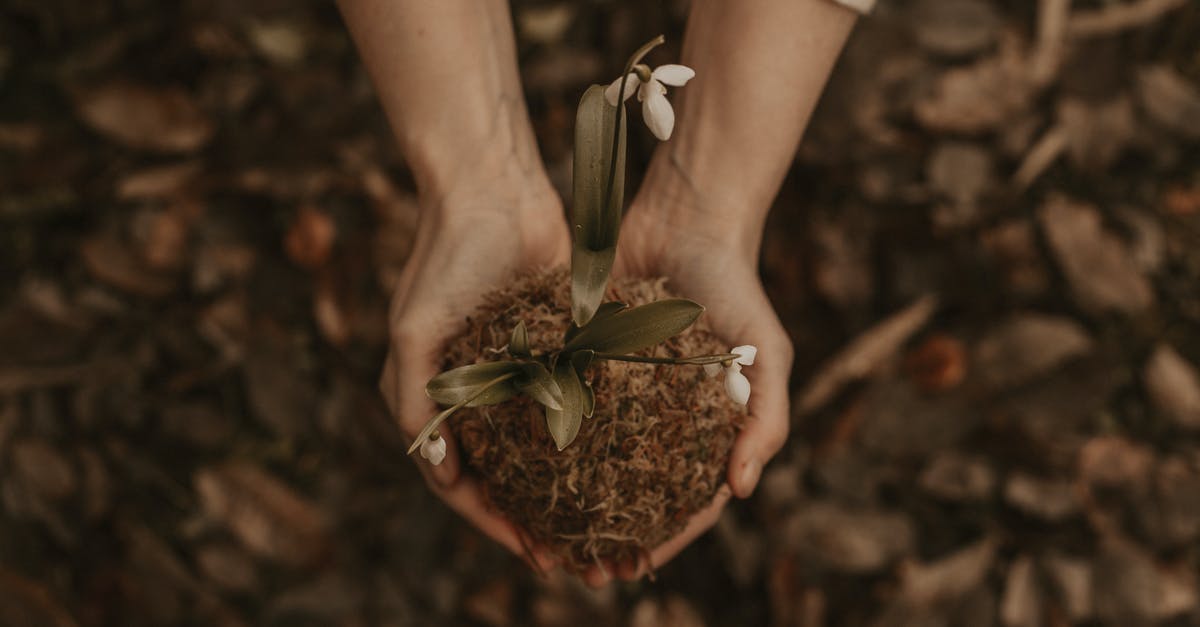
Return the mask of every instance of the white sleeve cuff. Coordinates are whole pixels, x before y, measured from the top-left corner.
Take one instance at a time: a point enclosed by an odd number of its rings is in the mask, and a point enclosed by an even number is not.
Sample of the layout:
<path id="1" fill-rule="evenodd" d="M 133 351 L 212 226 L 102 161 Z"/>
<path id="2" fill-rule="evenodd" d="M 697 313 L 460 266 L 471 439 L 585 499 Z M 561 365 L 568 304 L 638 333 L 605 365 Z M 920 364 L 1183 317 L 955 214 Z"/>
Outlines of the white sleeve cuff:
<path id="1" fill-rule="evenodd" d="M 857 12 L 863 15 L 869 14 L 873 10 L 876 0 L 831 0 L 834 2 L 842 6 Z"/>

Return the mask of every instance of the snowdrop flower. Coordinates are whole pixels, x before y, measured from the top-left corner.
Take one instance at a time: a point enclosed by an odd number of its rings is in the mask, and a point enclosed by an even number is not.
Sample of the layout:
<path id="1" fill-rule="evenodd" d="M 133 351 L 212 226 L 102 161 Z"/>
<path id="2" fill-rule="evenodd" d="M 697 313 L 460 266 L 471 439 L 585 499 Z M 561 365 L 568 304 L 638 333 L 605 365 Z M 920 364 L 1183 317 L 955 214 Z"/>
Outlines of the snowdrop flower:
<path id="1" fill-rule="evenodd" d="M 734 402 L 744 405 L 748 403 L 751 390 L 750 384 L 745 375 L 740 372 L 743 365 L 748 366 L 754 363 L 758 348 L 752 345 L 743 345 L 731 349 L 729 353 L 739 355 L 726 366 L 719 364 L 704 364 L 705 373 L 711 378 L 716 376 L 723 369 L 725 373 L 725 384 L 726 392 Z"/>
<path id="2" fill-rule="evenodd" d="M 442 462 L 446 455 L 446 444 L 445 439 L 440 437 L 435 431 L 432 435 L 423 442 L 420 448 L 420 453 L 422 457 L 428 460 L 433 465 L 438 465 Z"/>
<path id="3" fill-rule="evenodd" d="M 643 104 L 643 118 L 653 134 L 660 140 L 665 141 L 669 139 L 673 130 L 675 117 L 672 106 L 666 98 L 666 85 L 683 86 L 695 75 L 694 69 L 676 64 L 661 65 L 652 71 L 646 66 L 640 64 L 634 67 L 634 71 L 628 75 L 621 101 L 626 100 L 637 90 L 638 98 Z M 618 78 L 605 91 L 606 100 L 615 107 L 618 103 L 618 94 L 621 90 L 620 84 L 622 79 Z"/>

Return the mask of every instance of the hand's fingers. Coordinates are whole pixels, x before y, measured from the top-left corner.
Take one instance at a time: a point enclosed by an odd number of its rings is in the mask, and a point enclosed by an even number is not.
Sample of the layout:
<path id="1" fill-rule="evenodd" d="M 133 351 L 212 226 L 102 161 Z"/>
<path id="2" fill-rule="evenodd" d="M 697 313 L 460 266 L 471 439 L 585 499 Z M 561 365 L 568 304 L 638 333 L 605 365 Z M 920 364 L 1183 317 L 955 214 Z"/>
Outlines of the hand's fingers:
<path id="1" fill-rule="evenodd" d="M 624 563 L 619 566 L 616 573 L 622 580 L 633 581 L 643 576 L 652 569 L 660 567 L 672 559 L 688 545 L 714 525 L 718 520 L 732 493 L 730 487 L 726 484 L 721 487 L 710 504 L 690 518 L 683 531 L 655 549 L 648 556 L 649 561 L 643 558 L 634 563 Z"/>
<path id="2" fill-rule="evenodd" d="M 516 555 L 523 558 L 527 555 L 526 546 L 537 563 L 537 567 L 544 572 L 553 569 L 556 565 L 556 560 L 548 552 L 527 542 L 523 542 L 516 527 L 506 519 L 489 510 L 478 485 L 469 477 L 463 477 L 452 486 L 447 489 L 431 483 L 430 487 L 440 498 L 465 519 L 484 533 Z M 422 469 L 429 468 L 427 463 Z"/>
<path id="3" fill-rule="evenodd" d="M 394 387 L 397 391 L 397 417 L 402 430 L 407 438 L 414 438 L 439 409 L 425 394 L 425 385 L 436 373 L 435 349 L 430 347 L 427 333 L 421 331 L 425 326 L 405 321 L 394 326 L 391 354 L 394 360 L 395 372 Z M 414 459 L 421 467 L 427 467 L 433 483 L 444 488 L 450 487 L 458 480 L 460 473 L 459 448 L 449 428 L 444 427 L 439 429 L 440 436 L 446 439 L 447 451 L 443 461 L 436 467 L 414 453 Z"/>
<path id="4" fill-rule="evenodd" d="M 789 411 L 788 380 L 792 364 L 792 346 L 785 333 L 776 323 L 772 330 L 746 339 L 759 348 L 755 364 L 744 368 L 743 372 L 750 381 L 752 391 L 749 403 L 749 414 L 735 444 L 730 458 L 728 480 L 737 498 L 749 498 L 757 484 L 764 465 L 786 442 L 789 429 Z"/>

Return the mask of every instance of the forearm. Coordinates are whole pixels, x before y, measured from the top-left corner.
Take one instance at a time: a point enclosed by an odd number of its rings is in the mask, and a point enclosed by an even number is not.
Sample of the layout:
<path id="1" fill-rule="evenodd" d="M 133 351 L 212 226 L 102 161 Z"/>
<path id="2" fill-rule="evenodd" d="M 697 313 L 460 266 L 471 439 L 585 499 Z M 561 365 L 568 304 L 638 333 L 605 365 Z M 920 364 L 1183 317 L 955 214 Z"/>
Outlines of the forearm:
<path id="1" fill-rule="evenodd" d="M 426 206 L 440 206 L 459 185 L 473 181 L 532 179 L 537 187 L 544 175 L 527 114 L 517 71 L 513 31 L 506 2 L 502 0 L 338 0 L 339 7 L 377 91 Z"/>
<path id="2" fill-rule="evenodd" d="M 694 2 L 685 37 L 682 63 L 696 70 L 696 77 L 682 90 L 676 105 L 679 122 L 672 140 L 657 148 L 638 202 L 654 208 L 671 228 L 705 232 L 714 237 L 732 237 L 750 253 L 756 254 L 766 214 L 791 163 L 801 137 L 830 72 L 855 21 L 856 14 L 827 0 L 701 0 Z"/>

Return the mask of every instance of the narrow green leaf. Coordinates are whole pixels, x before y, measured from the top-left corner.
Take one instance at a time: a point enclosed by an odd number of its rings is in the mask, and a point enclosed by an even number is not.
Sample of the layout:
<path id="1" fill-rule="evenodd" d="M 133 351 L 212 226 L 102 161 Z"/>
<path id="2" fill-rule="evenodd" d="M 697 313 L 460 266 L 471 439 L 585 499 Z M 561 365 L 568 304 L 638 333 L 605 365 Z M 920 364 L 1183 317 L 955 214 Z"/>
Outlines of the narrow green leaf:
<path id="1" fill-rule="evenodd" d="M 612 268 L 619 231 L 623 203 L 626 142 L 625 121 L 623 115 L 618 130 L 616 120 L 617 108 L 607 103 L 604 96 L 605 86 L 593 85 L 584 93 L 577 111 L 573 173 L 574 188 L 572 208 L 573 237 L 572 266 L 572 316 L 578 327 L 586 325 L 599 307 Z M 615 169 L 612 148 L 615 129 L 618 136 Z M 604 198 L 608 192 L 610 170 L 614 173 L 607 205 Z"/>
<path id="2" fill-rule="evenodd" d="M 467 365 L 437 375 L 426 384 L 426 394 L 438 404 L 451 405 L 470 397 L 482 385 L 505 374 L 521 372 L 524 364 L 512 361 L 498 361 Z M 508 400 L 520 392 L 512 380 L 507 381 L 488 389 L 485 393 L 471 401 L 468 406 L 480 406 L 496 404 Z"/>
<path id="3" fill-rule="evenodd" d="M 553 378 L 562 392 L 562 406 L 558 409 L 547 408 L 546 413 L 547 427 L 560 452 L 576 438 L 581 425 L 583 414 L 583 387 L 572 364 L 567 360 L 560 360 L 554 371 Z"/>
<path id="4" fill-rule="evenodd" d="M 527 358 L 531 356 L 531 352 L 526 327 L 524 321 L 519 321 L 513 330 L 509 344 L 509 351 L 513 356 Z"/>
<path id="5" fill-rule="evenodd" d="M 594 324 L 619 312 L 627 308 L 628 304 L 618 301 L 611 301 L 600 304 L 595 313 L 588 324 Z M 569 342 L 582 329 L 573 322 L 569 325 L 564 337 L 564 343 Z"/>
<path id="6" fill-rule="evenodd" d="M 631 353 L 657 344 L 687 329 L 703 311 L 703 307 L 692 301 L 684 299 L 666 299 L 626 310 L 585 327 L 564 347 L 564 351 L 590 349 L 598 353 L 611 353 L 618 354 Z"/>
<path id="7" fill-rule="evenodd" d="M 563 393 L 557 382 L 551 374 L 542 364 L 534 362 L 523 363 L 521 376 L 516 379 L 516 385 L 519 390 L 534 400 L 552 409 L 562 409 Z"/>
<path id="8" fill-rule="evenodd" d="M 511 371 L 501 375 L 478 386 L 467 396 L 450 407 L 437 414 L 424 426 L 407 451 L 409 455 L 416 451 L 429 435 L 447 418 L 455 412 L 484 396 L 494 389 L 508 383 L 517 376 L 517 372 Z"/>

